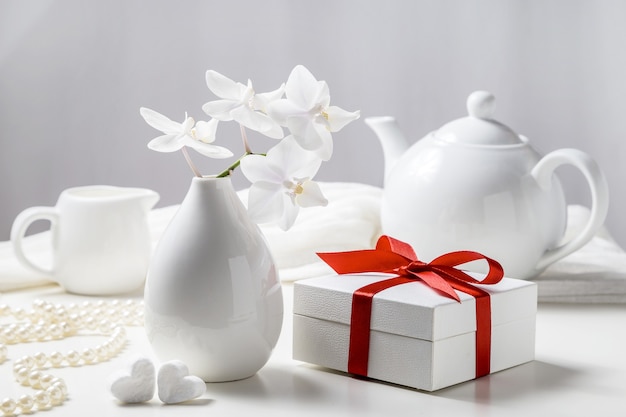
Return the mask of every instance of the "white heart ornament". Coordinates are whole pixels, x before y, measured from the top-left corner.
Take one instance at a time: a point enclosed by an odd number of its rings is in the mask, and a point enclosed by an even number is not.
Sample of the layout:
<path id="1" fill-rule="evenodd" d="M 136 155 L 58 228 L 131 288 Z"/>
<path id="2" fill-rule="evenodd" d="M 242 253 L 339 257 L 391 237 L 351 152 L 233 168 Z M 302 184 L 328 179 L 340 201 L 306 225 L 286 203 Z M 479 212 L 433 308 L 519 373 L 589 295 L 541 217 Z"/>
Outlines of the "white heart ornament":
<path id="1" fill-rule="evenodd" d="M 158 388 L 158 395 L 161 401 L 167 404 L 175 404 L 195 398 L 203 394 L 206 390 L 205 382 L 197 376 L 189 375 L 188 367 L 181 361 L 177 360 L 173 360 L 162 365 L 159 370 L 157 382 Z"/>
<path id="2" fill-rule="evenodd" d="M 133 362 L 130 372 L 122 371 L 112 376 L 112 381 L 110 389 L 112 394 L 119 400 L 125 403 L 139 403 L 148 401 L 153 398 L 155 389 L 155 368 L 152 362 L 146 358 L 140 358 Z"/>

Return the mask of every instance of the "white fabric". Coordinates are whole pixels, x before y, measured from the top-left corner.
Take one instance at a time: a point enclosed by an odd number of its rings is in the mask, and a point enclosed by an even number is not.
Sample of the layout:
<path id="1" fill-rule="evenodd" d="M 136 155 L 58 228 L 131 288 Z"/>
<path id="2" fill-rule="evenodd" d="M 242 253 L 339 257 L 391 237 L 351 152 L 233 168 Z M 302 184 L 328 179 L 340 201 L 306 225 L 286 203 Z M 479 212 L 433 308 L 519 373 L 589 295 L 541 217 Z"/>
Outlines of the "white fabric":
<path id="1" fill-rule="evenodd" d="M 331 269 L 316 257 L 315 252 L 353 250 L 373 247 L 380 234 L 380 205 L 381 189 L 370 185 L 351 183 L 321 183 L 322 190 L 330 201 L 328 206 L 303 209 L 294 226 L 287 233 L 274 226 L 260 226 L 273 253 L 283 281 L 292 281 L 332 273 Z M 546 302 L 626 303 L 626 253 L 612 238 L 606 229 L 602 228 L 586 246 L 551 266 L 542 274 L 533 280 L 539 284 L 539 301 Z M 23 268 L 14 257 L 10 242 L 0 242 L 0 292 L 48 283 L 47 277 Z M 34 259 L 45 261 L 49 258 L 50 236 L 48 231 L 25 238 L 25 250 Z M 179 206 L 170 206 L 153 210 L 150 214 L 149 222 L 155 244 Z M 586 208 L 574 205 L 568 208 L 568 236 L 584 225 L 588 212 Z M 245 204 L 247 198 L 247 189 L 238 193 Z"/>
<path id="2" fill-rule="evenodd" d="M 533 280 L 539 284 L 539 302 L 602 303 L 626 303 L 626 253 L 613 239 L 604 226 L 589 243 L 580 249 L 552 265 Z M 568 228 L 564 240 L 566 240 L 584 226 L 589 215 L 589 211 L 586 207 L 571 205 L 568 209 Z"/>

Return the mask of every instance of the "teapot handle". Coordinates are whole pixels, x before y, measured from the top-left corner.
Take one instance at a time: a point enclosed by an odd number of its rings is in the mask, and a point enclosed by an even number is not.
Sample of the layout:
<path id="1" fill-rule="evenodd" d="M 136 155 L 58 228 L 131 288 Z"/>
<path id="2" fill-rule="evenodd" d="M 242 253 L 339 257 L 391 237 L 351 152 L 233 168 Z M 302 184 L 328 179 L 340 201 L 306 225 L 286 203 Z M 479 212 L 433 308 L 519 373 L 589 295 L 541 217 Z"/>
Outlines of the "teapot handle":
<path id="1" fill-rule="evenodd" d="M 552 176 L 556 168 L 565 164 L 573 165 L 582 172 L 589 185 L 591 193 L 591 211 L 588 221 L 579 234 L 568 241 L 554 248 L 547 250 L 538 261 L 536 268 L 538 274 L 551 264 L 577 250 L 590 241 L 605 220 L 608 211 L 609 199 L 608 185 L 605 177 L 598 165 L 588 154 L 576 149 L 560 149 L 547 154 L 536 164 L 531 173 L 542 189 L 549 190 L 552 184 Z"/>

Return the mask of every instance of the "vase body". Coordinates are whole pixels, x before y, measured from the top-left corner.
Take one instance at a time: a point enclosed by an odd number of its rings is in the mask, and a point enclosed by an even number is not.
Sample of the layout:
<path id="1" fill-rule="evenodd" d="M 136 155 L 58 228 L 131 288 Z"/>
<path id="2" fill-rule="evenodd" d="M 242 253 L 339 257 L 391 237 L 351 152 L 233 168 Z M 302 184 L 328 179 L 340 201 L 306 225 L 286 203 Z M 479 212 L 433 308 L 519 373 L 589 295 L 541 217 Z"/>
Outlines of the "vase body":
<path id="1" fill-rule="evenodd" d="M 190 188 L 178 211 L 159 240 L 151 261 L 145 285 L 145 326 L 148 338 L 157 357 L 162 361 L 178 359 L 187 364 L 190 372 L 208 382 L 228 381 L 246 378 L 253 375 L 265 365 L 279 337 L 283 318 L 283 299 L 278 273 L 266 242 L 257 225 L 251 222 L 228 177 L 224 178 L 193 178 Z"/>

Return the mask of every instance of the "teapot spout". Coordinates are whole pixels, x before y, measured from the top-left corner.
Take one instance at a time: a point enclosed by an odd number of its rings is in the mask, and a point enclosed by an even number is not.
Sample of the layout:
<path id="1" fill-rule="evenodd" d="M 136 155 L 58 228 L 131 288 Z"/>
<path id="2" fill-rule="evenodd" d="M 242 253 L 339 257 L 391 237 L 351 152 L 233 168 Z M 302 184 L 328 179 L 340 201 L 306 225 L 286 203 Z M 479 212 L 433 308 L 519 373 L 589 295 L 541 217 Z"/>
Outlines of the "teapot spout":
<path id="1" fill-rule="evenodd" d="M 386 184 L 391 171 L 396 162 L 400 157 L 408 148 L 408 143 L 405 137 L 399 128 L 394 117 L 388 116 L 370 117 L 363 120 L 374 132 L 377 136 L 381 144 L 383 151 L 385 167 L 384 172 L 384 181 Z"/>

